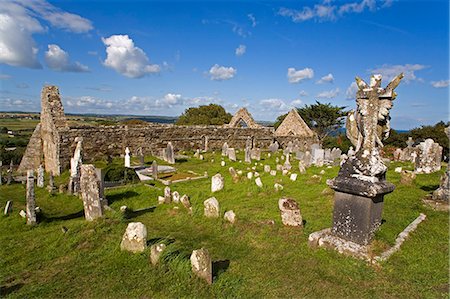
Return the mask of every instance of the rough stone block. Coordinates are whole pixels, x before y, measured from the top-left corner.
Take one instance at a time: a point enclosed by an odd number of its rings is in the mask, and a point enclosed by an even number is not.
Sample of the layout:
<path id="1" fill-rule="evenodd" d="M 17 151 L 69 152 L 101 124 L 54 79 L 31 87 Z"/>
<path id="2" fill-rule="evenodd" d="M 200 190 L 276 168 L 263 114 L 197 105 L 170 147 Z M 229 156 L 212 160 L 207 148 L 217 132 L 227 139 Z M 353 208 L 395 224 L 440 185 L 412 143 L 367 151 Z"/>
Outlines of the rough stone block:
<path id="1" fill-rule="evenodd" d="M 123 236 L 122 241 L 120 246 L 122 251 L 123 250 L 129 251 L 135 253 L 142 252 L 146 249 L 147 245 L 147 230 L 144 224 L 140 222 L 133 222 L 128 224 L 127 228 Z"/>

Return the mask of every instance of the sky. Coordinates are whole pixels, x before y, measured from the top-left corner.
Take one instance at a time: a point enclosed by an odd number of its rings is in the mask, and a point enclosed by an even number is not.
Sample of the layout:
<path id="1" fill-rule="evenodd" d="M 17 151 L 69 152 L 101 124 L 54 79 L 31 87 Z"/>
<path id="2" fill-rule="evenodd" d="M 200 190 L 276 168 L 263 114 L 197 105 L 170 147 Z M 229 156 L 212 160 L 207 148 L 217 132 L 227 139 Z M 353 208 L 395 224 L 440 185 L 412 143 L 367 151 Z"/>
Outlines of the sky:
<path id="1" fill-rule="evenodd" d="M 256 120 L 271 121 L 293 108 L 320 102 L 355 109 L 355 75 L 368 82 L 372 74 L 383 74 L 383 87 L 397 74 L 404 72 L 405 78 L 396 90 L 398 95 L 391 111 L 393 129 L 405 130 L 449 120 L 449 0 L 417 1 L 413 0 L 285 1 L 84 1 L 1 0 L 0 12 L 0 111 L 40 111 L 40 92 L 44 85 L 58 85 L 66 113 L 120 114 L 178 116 L 187 108 L 212 103 L 221 104 L 229 113 L 234 113 L 241 107 L 246 107 Z"/>

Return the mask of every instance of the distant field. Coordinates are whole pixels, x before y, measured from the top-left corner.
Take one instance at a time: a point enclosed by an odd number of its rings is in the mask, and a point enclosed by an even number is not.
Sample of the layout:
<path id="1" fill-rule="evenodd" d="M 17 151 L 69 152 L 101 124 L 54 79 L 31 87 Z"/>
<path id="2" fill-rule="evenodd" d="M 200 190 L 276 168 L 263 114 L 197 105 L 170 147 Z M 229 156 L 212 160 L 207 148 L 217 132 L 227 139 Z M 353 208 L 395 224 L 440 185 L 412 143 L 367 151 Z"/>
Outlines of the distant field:
<path id="1" fill-rule="evenodd" d="M 12 119 L 0 119 L 0 127 L 7 127 L 9 131 L 10 130 L 14 131 L 21 130 L 27 130 L 27 129 L 31 130 L 35 128 L 35 126 L 39 123 L 39 119 L 16 119 L 10 118 Z"/>

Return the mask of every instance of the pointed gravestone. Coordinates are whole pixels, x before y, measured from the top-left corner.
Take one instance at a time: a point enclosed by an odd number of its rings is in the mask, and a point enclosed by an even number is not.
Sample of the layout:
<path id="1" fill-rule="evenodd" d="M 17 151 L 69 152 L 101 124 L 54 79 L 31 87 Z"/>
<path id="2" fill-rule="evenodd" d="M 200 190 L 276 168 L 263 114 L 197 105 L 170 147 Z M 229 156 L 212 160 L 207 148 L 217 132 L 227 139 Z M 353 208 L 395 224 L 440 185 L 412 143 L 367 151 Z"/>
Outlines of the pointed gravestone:
<path id="1" fill-rule="evenodd" d="M 102 192 L 100 179 L 98 178 L 95 167 L 91 164 L 81 165 L 80 191 L 82 200 L 83 200 L 85 219 L 89 221 L 94 220 L 103 216 Z"/>
<path id="2" fill-rule="evenodd" d="M 130 152 L 130 151 L 128 147 L 126 147 L 125 151 L 125 155 L 124 166 L 129 168 L 131 166 L 130 155 L 129 156 Z"/>
<path id="3" fill-rule="evenodd" d="M 213 280 L 212 265 L 212 261 L 209 253 L 207 249 L 201 248 L 202 249 L 194 250 L 192 253 L 190 258 L 192 269 L 195 275 L 205 280 L 208 284 L 212 284 Z"/>
<path id="4" fill-rule="evenodd" d="M 36 209 L 35 199 L 34 180 L 34 175 L 32 170 L 28 170 L 27 172 L 26 199 L 26 212 L 27 224 L 29 225 L 33 225 L 37 224 Z"/>
<path id="5" fill-rule="evenodd" d="M 236 153 L 234 148 L 228 148 L 228 152 L 227 150 L 229 160 L 232 161 L 234 161 L 235 163 L 236 159 Z"/>
<path id="6" fill-rule="evenodd" d="M 227 156 L 228 154 L 228 146 L 227 142 L 225 142 L 222 147 L 222 156 Z"/>

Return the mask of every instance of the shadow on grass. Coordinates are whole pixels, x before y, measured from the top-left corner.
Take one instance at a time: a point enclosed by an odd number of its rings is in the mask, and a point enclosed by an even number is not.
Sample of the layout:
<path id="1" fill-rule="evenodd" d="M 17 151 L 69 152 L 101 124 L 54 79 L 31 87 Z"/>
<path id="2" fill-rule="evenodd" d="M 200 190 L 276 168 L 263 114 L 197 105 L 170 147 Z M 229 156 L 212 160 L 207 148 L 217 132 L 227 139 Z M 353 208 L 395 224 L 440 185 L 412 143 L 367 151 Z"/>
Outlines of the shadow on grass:
<path id="1" fill-rule="evenodd" d="M 171 244 L 175 242 L 175 239 L 171 238 L 157 237 L 158 238 L 153 238 L 149 240 L 147 240 L 147 246 L 150 246 L 155 244 L 164 243 L 166 245 L 167 245 Z"/>
<path id="2" fill-rule="evenodd" d="M 125 218 L 128 219 L 140 216 L 149 212 L 153 212 L 156 208 L 156 206 L 153 206 L 149 207 L 136 210 L 132 210 L 128 209 L 127 210 L 124 215 Z"/>
<path id="3" fill-rule="evenodd" d="M 84 209 L 77 212 L 70 214 L 62 216 L 52 217 L 47 217 L 46 215 L 42 213 L 37 215 L 38 219 L 38 222 L 45 222 L 49 223 L 54 221 L 69 220 L 77 218 L 84 217 Z"/>
<path id="4" fill-rule="evenodd" d="M 18 290 L 24 286 L 24 284 L 22 283 L 18 283 L 13 285 L 7 286 L 0 286 L 0 297 L 3 297 L 12 293 Z"/>
<path id="5" fill-rule="evenodd" d="M 108 203 L 111 204 L 116 201 L 133 197 L 140 195 L 137 192 L 128 190 L 123 192 L 111 195 L 108 195 L 107 198 Z"/>
<path id="6" fill-rule="evenodd" d="M 428 185 L 424 186 L 421 186 L 420 189 L 425 191 L 428 192 L 433 191 L 439 188 L 439 185 Z"/>
<path id="7" fill-rule="evenodd" d="M 219 260 L 221 261 L 216 261 L 212 262 L 212 270 L 213 278 L 216 278 L 220 274 L 224 272 L 228 269 L 230 264 L 230 260 Z"/>

